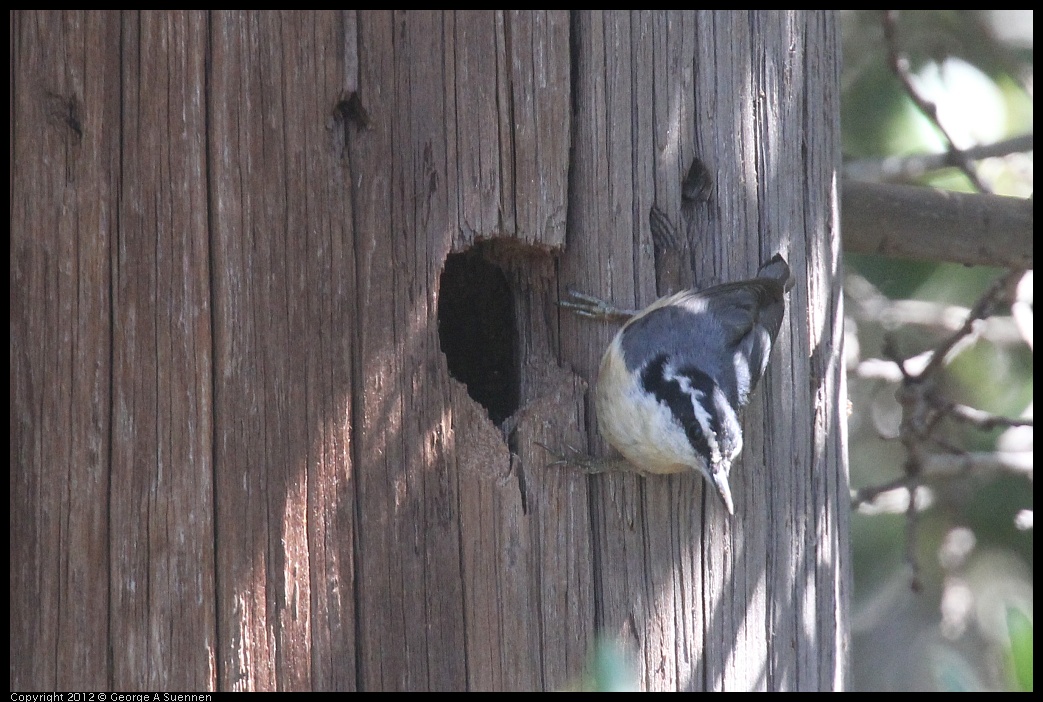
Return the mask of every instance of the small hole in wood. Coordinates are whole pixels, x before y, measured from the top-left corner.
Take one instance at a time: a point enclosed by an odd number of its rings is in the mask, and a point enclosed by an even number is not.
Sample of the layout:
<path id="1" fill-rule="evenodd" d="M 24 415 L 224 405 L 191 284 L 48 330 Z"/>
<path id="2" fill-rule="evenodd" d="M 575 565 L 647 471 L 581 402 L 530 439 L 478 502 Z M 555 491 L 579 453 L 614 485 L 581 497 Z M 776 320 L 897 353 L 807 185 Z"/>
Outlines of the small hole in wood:
<path id="1" fill-rule="evenodd" d="M 470 396 L 484 407 L 494 424 L 500 424 L 517 409 L 520 394 L 514 307 L 512 293 L 504 271 L 483 256 L 483 248 L 489 244 L 477 244 L 464 252 L 448 256 L 440 278 L 438 313 L 440 346 L 446 357 L 450 376 L 465 384 Z"/>

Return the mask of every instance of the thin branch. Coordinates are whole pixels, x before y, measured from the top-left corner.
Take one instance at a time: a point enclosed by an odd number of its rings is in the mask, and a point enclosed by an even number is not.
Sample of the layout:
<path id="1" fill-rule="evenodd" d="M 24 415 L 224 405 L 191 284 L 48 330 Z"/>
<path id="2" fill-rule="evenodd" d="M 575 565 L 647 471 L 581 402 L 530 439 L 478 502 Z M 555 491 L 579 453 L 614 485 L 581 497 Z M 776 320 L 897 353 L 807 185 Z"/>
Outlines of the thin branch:
<path id="1" fill-rule="evenodd" d="M 905 475 L 889 482 L 853 490 L 851 494 L 852 508 L 862 512 L 908 512 L 908 497 L 928 485 L 985 473 L 1004 473 L 1012 475 L 1026 475 L 1032 473 L 1034 457 L 1032 451 L 1002 451 L 998 452 L 974 452 L 955 455 L 930 455 L 918 469 L 916 477 Z M 921 512 L 928 502 L 924 494 L 917 495 L 915 508 Z M 904 499 L 881 499 L 890 495 L 905 495 Z M 887 502 L 884 506 L 879 505 L 880 501 Z"/>
<path id="2" fill-rule="evenodd" d="M 916 483 L 907 476 L 903 476 L 890 482 L 872 486 L 868 486 L 860 489 L 852 491 L 852 508 L 858 510 L 867 505 L 874 503 L 879 496 L 899 490 L 904 491 L 908 496 L 915 489 Z"/>
<path id="3" fill-rule="evenodd" d="M 932 350 L 917 355 L 914 362 L 900 355 L 892 335 L 885 334 L 883 355 L 892 362 L 901 387 L 895 395 L 903 411 L 897 437 L 907 452 L 902 478 L 887 484 L 863 489 L 852 495 L 853 508 L 861 508 L 883 494 L 904 489 L 910 499 L 905 507 L 906 523 L 905 558 L 911 569 L 913 590 L 920 589 L 920 571 L 916 556 L 917 527 L 919 506 L 916 497 L 922 485 L 933 480 L 998 471 L 1031 475 L 1033 462 L 1032 452 L 1003 452 L 969 453 L 948 444 L 937 434 L 942 419 L 949 418 L 980 428 L 1033 426 L 1032 418 L 1008 418 L 952 402 L 936 389 L 945 366 L 964 346 L 973 341 L 984 320 L 994 314 L 1001 304 L 1012 304 L 1017 292 L 1031 299 L 1031 293 L 1024 281 L 1023 272 L 1014 270 L 1002 275 L 993 282 L 969 311 L 962 324 Z M 866 308 L 881 307 L 879 295 L 871 285 L 854 281 L 853 286 L 864 294 Z M 938 446 L 949 453 L 937 453 Z"/>
<path id="4" fill-rule="evenodd" d="M 924 370 L 921 377 L 933 374 L 944 363 L 951 350 L 964 338 L 972 334 L 976 324 L 979 320 L 992 315 L 997 305 L 1004 301 L 1009 305 L 1013 297 L 1015 287 L 1021 278 L 1023 271 L 1015 270 L 1007 273 L 993 282 L 972 309 L 963 325 L 947 339 L 936 349 L 931 362 Z"/>
<path id="5" fill-rule="evenodd" d="M 988 188 L 981 182 L 965 154 L 957 148 L 951 135 L 939 119 L 937 105 L 921 96 L 913 84 L 909 69 L 909 60 L 905 55 L 899 52 L 897 38 L 897 12 L 893 10 L 884 10 L 882 17 L 883 30 L 888 49 L 888 60 L 892 71 L 901 83 L 909 96 L 919 109 L 939 130 L 948 144 L 948 152 L 955 166 L 963 172 L 979 192 L 991 192 Z"/>
<path id="6" fill-rule="evenodd" d="M 898 184 L 916 184 L 929 172 L 951 167 L 960 167 L 951 151 L 937 154 L 919 154 L 859 159 L 846 162 L 843 167 L 844 177 L 854 180 Z M 975 161 L 991 158 L 997 158 L 1032 151 L 1034 138 L 1033 134 L 1026 134 L 990 144 L 974 146 L 961 152 L 964 158 Z"/>
<path id="7" fill-rule="evenodd" d="M 922 581 L 920 573 L 919 561 L 916 556 L 918 513 L 916 507 L 916 498 L 917 490 L 913 488 L 910 492 L 909 503 L 906 512 L 906 537 L 904 558 L 911 570 L 910 588 L 915 592 L 920 592 L 922 588 Z"/>
<path id="8" fill-rule="evenodd" d="M 1033 417 L 1021 418 L 1005 417 L 964 405 L 954 403 L 944 408 L 944 411 L 954 418 L 984 430 L 990 430 L 997 427 L 1033 427 Z"/>
<path id="9" fill-rule="evenodd" d="M 950 305 L 923 300 L 891 300 L 863 277 L 850 272 L 843 283 L 850 316 L 858 322 L 869 322 L 880 326 L 887 330 L 914 326 L 923 327 L 942 333 L 953 332 L 961 328 L 970 313 L 970 308 L 958 305 Z M 1026 342 L 1023 332 L 1012 316 L 992 316 L 985 320 L 979 337 L 997 345 L 1019 345 Z"/>
<path id="10" fill-rule="evenodd" d="M 1034 464 L 1034 456 L 1032 451 L 1008 451 L 1006 452 L 976 452 L 957 455 L 943 455 L 935 454 L 928 457 L 921 469 L 921 473 L 928 478 L 961 477 L 971 474 L 979 475 L 988 472 L 997 472 L 1015 475 L 1032 475 Z"/>

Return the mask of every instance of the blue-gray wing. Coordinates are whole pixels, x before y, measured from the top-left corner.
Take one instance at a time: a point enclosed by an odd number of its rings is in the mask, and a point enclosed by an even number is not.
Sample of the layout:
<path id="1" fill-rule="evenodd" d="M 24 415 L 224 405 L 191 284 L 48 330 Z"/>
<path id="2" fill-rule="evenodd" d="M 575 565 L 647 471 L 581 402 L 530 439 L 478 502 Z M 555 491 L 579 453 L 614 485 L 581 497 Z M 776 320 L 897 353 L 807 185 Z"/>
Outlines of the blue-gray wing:
<path id="1" fill-rule="evenodd" d="M 710 376 L 721 388 L 735 407 L 742 407 L 765 370 L 772 345 L 780 329 L 785 310 L 784 297 L 789 278 L 787 266 L 783 279 L 773 275 L 715 286 L 702 291 L 685 291 L 652 306 L 634 318 L 623 328 L 621 342 L 627 367 L 634 372 L 664 352 L 671 366 L 680 370 L 695 368 Z"/>

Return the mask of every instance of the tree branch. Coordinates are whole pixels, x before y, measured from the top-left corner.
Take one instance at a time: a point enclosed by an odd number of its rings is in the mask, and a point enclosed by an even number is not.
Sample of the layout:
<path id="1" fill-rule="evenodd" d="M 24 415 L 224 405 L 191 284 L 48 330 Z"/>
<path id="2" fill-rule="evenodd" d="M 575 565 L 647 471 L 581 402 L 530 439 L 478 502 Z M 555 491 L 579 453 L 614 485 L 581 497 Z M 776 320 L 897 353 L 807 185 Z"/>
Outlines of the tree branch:
<path id="1" fill-rule="evenodd" d="M 937 430 L 946 417 L 985 430 L 1000 426 L 1014 427 L 1033 426 L 1032 418 L 1017 419 L 1005 417 L 952 402 L 938 390 L 939 379 L 946 364 L 975 336 L 982 321 L 994 314 L 1001 304 L 1010 304 L 1022 294 L 1029 298 L 1031 292 L 1023 291 L 1023 271 L 1013 270 L 997 278 L 973 306 L 960 326 L 932 350 L 916 355 L 914 363 L 900 356 L 890 335 L 885 336 L 884 355 L 893 361 L 901 387 L 895 395 L 903 411 L 898 436 L 906 452 L 903 474 L 899 479 L 880 486 L 870 486 L 852 494 L 853 508 L 860 509 L 885 494 L 905 493 L 910 499 L 903 505 L 906 518 L 906 559 L 912 571 L 912 588 L 920 588 L 919 565 L 915 557 L 919 503 L 913 497 L 925 483 L 934 480 L 997 471 L 1003 471 L 1032 475 L 1033 452 L 966 452 L 943 441 Z M 869 293 L 865 307 L 881 306 Z M 939 446 L 948 453 L 931 451 Z M 867 284 L 859 286 L 864 291 L 872 288 Z"/>
<path id="2" fill-rule="evenodd" d="M 931 188 L 850 181 L 844 181 L 842 196 L 842 228 L 845 250 L 905 258 L 1024 269 L 1033 268 L 1033 209 L 1031 200 L 983 194 L 968 194 L 935 190 Z"/>

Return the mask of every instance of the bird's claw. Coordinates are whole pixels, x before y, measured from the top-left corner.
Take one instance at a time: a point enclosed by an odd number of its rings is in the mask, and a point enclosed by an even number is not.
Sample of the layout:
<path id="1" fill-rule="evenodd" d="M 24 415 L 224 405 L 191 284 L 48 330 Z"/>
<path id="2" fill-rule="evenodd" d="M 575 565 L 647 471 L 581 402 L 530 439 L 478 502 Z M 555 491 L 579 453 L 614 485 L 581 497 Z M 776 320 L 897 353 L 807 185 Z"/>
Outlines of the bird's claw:
<path id="1" fill-rule="evenodd" d="M 612 321 L 626 321 L 635 315 L 636 311 L 619 308 L 597 297 L 569 289 L 567 299 L 559 300 L 557 304 L 562 308 L 570 311 L 579 316 L 594 319 L 600 319 Z"/>
<path id="2" fill-rule="evenodd" d="M 635 468 L 622 458 L 605 458 L 592 456 L 566 444 L 567 453 L 560 453 L 539 442 L 534 442 L 557 460 L 547 464 L 547 467 L 565 467 L 577 470 L 582 473 L 591 475 L 612 472 L 636 472 Z"/>
<path id="3" fill-rule="evenodd" d="M 549 467 L 564 466 L 572 465 L 572 457 L 583 455 L 578 450 L 567 444 L 566 447 L 569 453 L 565 454 L 559 452 L 540 442 L 533 442 L 542 448 L 555 459 L 552 463 L 545 464 Z"/>

